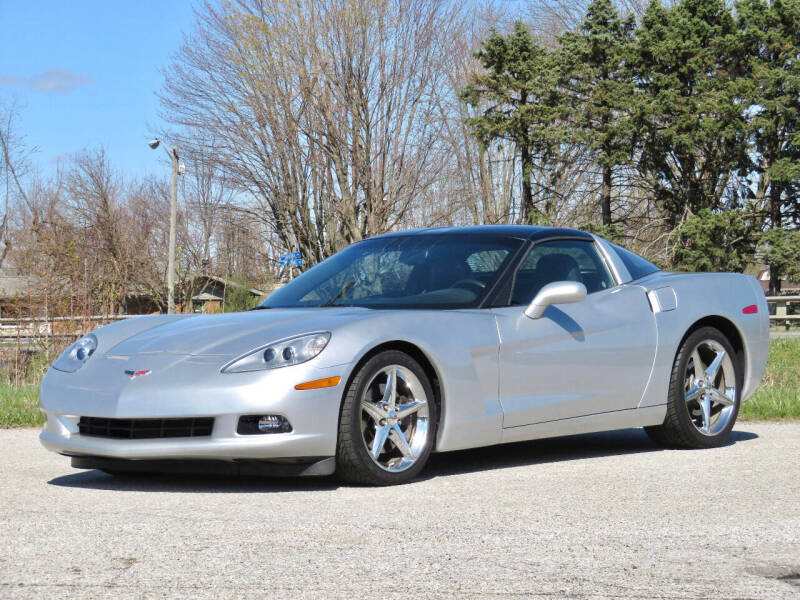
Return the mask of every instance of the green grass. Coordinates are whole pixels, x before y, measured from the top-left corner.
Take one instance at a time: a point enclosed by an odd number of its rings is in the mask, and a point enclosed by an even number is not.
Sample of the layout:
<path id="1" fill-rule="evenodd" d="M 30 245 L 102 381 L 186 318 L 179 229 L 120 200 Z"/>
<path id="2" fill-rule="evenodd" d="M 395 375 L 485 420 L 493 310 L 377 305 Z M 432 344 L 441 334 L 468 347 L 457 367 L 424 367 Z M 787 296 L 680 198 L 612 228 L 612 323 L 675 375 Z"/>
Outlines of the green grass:
<path id="1" fill-rule="evenodd" d="M 38 386 L 33 385 L 13 386 L 7 383 L 0 383 L 0 428 L 19 427 L 30 427 L 39 426 L 44 423 L 44 416 L 38 408 Z"/>
<path id="2" fill-rule="evenodd" d="M 800 419 L 800 339 L 773 339 L 771 343 L 766 372 L 764 378 L 754 394 L 742 406 L 740 412 L 740 418 L 746 420 L 765 420 Z"/>
<path id="3" fill-rule="evenodd" d="M 765 420 L 800 419 L 800 339 L 776 339 L 771 342 L 766 374 L 761 384 L 751 398 L 743 404 L 739 417 L 744 420 Z M 41 426 L 45 418 L 38 408 L 38 386 L 34 385 L 13 386 L 7 383 L 0 383 L 0 428 Z"/>

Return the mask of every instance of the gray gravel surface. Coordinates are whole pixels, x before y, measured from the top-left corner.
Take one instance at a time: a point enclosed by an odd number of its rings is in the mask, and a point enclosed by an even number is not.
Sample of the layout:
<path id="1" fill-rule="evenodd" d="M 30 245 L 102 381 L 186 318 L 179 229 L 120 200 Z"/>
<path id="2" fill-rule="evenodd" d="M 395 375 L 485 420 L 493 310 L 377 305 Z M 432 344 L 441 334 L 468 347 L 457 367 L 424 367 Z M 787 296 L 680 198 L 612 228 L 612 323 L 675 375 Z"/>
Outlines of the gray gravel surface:
<path id="1" fill-rule="evenodd" d="M 424 479 L 405 486 L 381 489 L 345 487 L 330 479 L 263 479 L 156 476 L 113 477 L 98 471 L 72 470 L 67 459 L 40 448 L 35 430 L 0 430 L 0 596 L 4 598 L 530 598 L 800 598 L 800 424 L 741 423 L 728 446 L 717 450 L 667 451 L 655 449 L 641 431 L 631 430 L 526 443 L 434 456 Z"/>

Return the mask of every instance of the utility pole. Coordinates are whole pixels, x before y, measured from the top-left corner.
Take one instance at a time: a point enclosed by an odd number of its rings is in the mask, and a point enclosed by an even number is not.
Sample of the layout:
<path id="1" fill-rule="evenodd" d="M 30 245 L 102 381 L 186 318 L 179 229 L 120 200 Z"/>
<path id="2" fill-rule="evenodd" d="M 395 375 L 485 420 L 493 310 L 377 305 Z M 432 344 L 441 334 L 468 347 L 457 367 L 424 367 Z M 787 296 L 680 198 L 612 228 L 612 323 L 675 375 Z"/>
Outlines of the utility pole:
<path id="1" fill-rule="evenodd" d="M 180 165 L 179 167 L 178 147 L 174 145 L 171 151 L 165 145 L 164 149 L 170 157 L 172 164 L 172 172 L 170 206 L 169 241 L 168 256 L 167 286 L 168 290 L 168 314 L 175 314 L 175 299 L 174 294 L 175 272 L 176 227 L 177 199 L 177 183 Z M 161 140 L 157 138 L 148 143 L 151 149 L 155 149 L 161 144 Z"/>
<path id="2" fill-rule="evenodd" d="M 168 314 L 175 313 L 174 283 L 175 273 L 176 226 L 177 198 L 177 184 L 179 164 L 178 159 L 178 147 L 174 146 L 171 153 L 172 165 L 171 197 L 170 208 L 169 250 L 168 253 L 168 272 L 167 276 L 168 298 Z"/>

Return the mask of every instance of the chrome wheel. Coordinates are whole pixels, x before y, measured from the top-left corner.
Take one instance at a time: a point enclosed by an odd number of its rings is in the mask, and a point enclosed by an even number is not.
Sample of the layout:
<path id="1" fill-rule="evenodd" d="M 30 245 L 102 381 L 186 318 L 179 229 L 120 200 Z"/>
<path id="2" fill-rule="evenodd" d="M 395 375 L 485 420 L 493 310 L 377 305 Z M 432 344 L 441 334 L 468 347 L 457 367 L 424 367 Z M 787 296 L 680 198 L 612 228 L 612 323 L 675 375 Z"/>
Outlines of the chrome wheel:
<path id="1" fill-rule="evenodd" d="M 733 361 L 720 342 L 710 339 L 706 339 L 695 346 L 686 365 L 684 384 L 684 397 L 690 420 L 696 429 L 702 434 L 708 436 L 716 435 L 726 427 L 734 412 L 737 392 L 736 385 L 736 375 Z"/>
<path id="2" fill-rule="evenodd" d="M 412 467 L 424 452 L 428 443 L 429 411 L 428 399 L 421 382 L 411 370 L 401 365 L 393 364 L 385 367 L 376 374 L 365 388 L 360 400 L 362 440 L 371 459 L 379 467 L 390 472 L 402 472 Z"/>

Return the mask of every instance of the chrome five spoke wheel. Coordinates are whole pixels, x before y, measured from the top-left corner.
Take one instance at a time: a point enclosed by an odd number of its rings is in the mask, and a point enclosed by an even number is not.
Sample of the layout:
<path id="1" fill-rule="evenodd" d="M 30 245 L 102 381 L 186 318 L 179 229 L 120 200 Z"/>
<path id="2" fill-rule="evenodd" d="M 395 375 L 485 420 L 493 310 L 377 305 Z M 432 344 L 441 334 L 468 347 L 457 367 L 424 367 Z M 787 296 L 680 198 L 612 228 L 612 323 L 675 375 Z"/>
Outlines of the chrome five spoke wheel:
<path id="1" fill-rule="evenodd" d="M 691 421 L 696 429 L 702 434 L 708 436 L 716 435 L 726 427 L 734 411 L 736 396 L 736 376 L 733 362 L 723 346 L 716 340 L 706 339 L 695 346 L 686 365 L 684 384 L 686 407 Z"/>
<path id="2" fill-rule="evenodd" d="M 402 472 L 412 467 L 425 450 L 428 443 L 429 413 L 428 399 L 421 382 L 411 370 L 401 365 L 393 364 L 382 368 L 366 386 L 360 400 L 361 412 L 361 434 L 368 453 L 376 465 L 389 472 Z"/>

